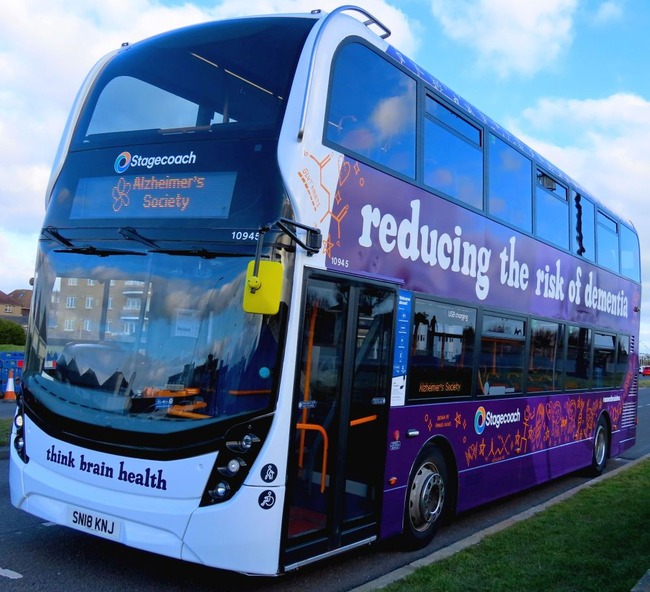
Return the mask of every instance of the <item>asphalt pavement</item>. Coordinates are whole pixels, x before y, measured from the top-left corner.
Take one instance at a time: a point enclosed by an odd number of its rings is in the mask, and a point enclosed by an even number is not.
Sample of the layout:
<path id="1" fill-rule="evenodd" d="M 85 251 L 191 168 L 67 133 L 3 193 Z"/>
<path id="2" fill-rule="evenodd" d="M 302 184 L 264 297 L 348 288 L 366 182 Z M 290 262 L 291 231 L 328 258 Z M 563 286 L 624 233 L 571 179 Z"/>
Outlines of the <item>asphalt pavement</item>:
<path id="1" fill-rule="evenodd" d="M 13 417 L 15 410 L 16 404 L 16 400 L 5 400 L 4 398 L 0 400 L 0 418 L 8 418 Z"/>

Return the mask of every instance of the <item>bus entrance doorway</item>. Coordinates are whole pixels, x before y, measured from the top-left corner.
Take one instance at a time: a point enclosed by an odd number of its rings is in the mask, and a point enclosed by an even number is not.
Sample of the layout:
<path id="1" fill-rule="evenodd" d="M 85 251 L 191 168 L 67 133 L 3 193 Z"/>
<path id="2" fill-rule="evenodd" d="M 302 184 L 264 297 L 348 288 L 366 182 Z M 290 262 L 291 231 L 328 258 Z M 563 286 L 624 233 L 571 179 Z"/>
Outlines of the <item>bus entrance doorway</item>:
<path id="1" fill-rule="evenodd" d="M 295 435 L 292 446 L 284 564 L 288 568 L 293 568 L 341 549 L 374 540 L 377 536 L 386 438 L 386 423 L 390 400 L 391 355 L 396 294 L 394 290 L 337 279 L 328 280 L 312 277 L 307 284 L 298 379 L 295 391 Z"/>

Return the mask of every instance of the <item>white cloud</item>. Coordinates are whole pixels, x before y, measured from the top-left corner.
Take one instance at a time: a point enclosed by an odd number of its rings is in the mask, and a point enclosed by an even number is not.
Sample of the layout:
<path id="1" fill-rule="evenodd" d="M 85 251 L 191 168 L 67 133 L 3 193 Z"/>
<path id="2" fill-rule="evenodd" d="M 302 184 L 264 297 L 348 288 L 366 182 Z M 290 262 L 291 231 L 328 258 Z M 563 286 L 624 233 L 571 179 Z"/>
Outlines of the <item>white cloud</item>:
<path id="1" fill-rule="evenodd" d="M 593 18 L 593 22 L 598 25 L 604 25 L 620 19 L 623 14 L 623 2 L 615 0 L 610 0 L 604 2 L 598 6 L 598 8 Z"/>
<path id="2" fill-rule="evenodd" d="M 530 75 L 555 62 L 573 40 L 573 19 L 578 0 L 546 0 L 542 2 L 524 2 L 520 0 L 431 0 L 432 13 L 440 22 L 446 35 L 456 41 L 475 50 L 477 54 L 477 64 L 481 67 L 496 71 L 499 76 L 506 77 L 512 74 Z"/>
<path id="3" fill-rule="evenodd" d="M 641 343 L 645 344 L 645 352 L 650 345 L 650 222 L 650 201 L 648 197 L 650 178 L 647 156 L 650 152 L 650 101 L 636 95 L 619 93 L 600 100 L 541 99 L 536 105 L 526 110 L 520 119 L 509 123 L 509 127 L 524 141 L 580 183 L 595 197 L 625 218 L 633 222 L 639 235 L 641 247 L 642 275 L 644 282 L 642 310 Z M 548 139 L 546 129 L 563 129 L 564 136 L 573 138 L 571 142 L 561 146 Z"/>
<path id="4" fill-rule="evenodd" d="M 615 205 L 615 209 L 631 219 L 637 219 L 640 211 L 650 211 L 650 203 L 645 192 L 650 184 L 650 169 L 647 163 L 647 156 L 650 152 L 650 101 L 633 94 L 618 93 L 600 100 L 541 99 L 535 106 L 525 110 L 520 127 L 524 127 L 529 137 L 537 135 L 537 140 L 531 140 L 547 158 L 559 165 L 603 202 Z M 545 141 L 545 130 L 562 128 L 564 137 L 571 137 L 570 145 L 554 146 Z"/>
<path id="5" fill-rule="evenodd" d="M 1 280 L 0 290 L 7 293 L 17 289 L 24 289 L 29 288 L 29 281 L 34 275 L 38 233 L 28 234 L 13 232 L 4 228 L 0 234 L 0 252 L 2 256 Z M 4 281 L 8 277 L 11 281 Z"/>

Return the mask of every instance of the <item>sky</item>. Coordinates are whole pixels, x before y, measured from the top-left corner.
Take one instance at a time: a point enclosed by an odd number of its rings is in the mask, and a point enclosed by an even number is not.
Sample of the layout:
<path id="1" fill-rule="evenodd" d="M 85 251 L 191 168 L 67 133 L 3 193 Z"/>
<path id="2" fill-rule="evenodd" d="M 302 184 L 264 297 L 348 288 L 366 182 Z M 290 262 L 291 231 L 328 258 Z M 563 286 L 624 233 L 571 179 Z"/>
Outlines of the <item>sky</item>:
<path id="1" fill-rule="evenodd" d="M 388 41 L 438 79 L 547 158 L 603 202 L 634 224 L 640 236 L 644 283 L 640 351 L 650 353 L 650 197 L 645 193 L 650 186 L 650 21 L 650 3 L 646 0 L 548 0 L 533 2 L 518 0 L 357 0 L 360 5 L 392 29 Z M 44 213 L 45 193 L 54 157 L 73 99 L 93 63 L 125 42 L 134 42 L 160 32 L 188 24 L 242 15 L 330 10 L 349 1 L 337 0 L 222 0 L 18 0 L 0 3 L 0 266 L 0 291 L 28 288 L 33 272 L 38 236 Z"/>

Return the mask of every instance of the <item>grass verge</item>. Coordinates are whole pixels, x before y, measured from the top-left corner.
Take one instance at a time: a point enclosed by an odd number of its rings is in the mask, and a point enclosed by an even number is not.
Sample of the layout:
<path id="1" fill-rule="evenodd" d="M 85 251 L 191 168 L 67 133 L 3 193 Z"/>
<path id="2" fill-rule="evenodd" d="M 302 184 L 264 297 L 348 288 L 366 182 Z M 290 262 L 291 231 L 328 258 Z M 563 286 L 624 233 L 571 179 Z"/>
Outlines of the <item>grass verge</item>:
<path id="1" fill-rule="evenodd" d="M 0 418 L 0 446 L 7 446 L 11 429 L 12 418 Z"/>
<path id="2" fill-rule="evenodd" d="M 0 344 L 0 352 L 16 352 L 20 353 L 24 352 L 25 346 L 23 345 L 18 345 Z"/>
<path id="3" fill-rule="evenodd" d="M 582 490 L 571 498 L 501 532 L 485 538 L 482 542 L 451 557 L 423 568 L 384 589 L 388 592 L 442 591 L 449 592 L 496 591 L 536 591 L 540 590 L 594 592 L 628 592 L 650 567 L 650 531 L 647 527 L 650 520 L 650 458 L 632 467 Z"/>

